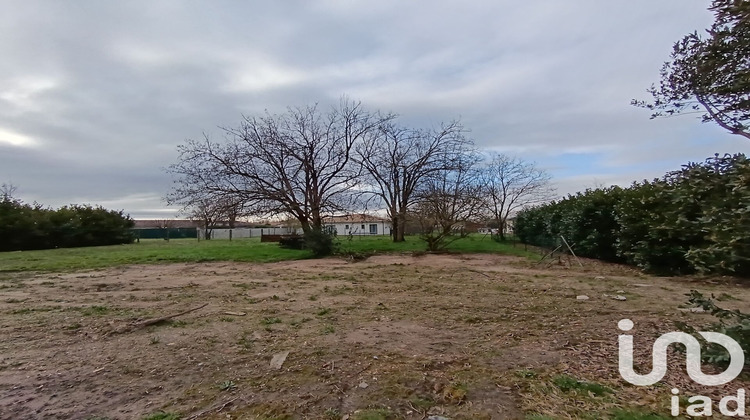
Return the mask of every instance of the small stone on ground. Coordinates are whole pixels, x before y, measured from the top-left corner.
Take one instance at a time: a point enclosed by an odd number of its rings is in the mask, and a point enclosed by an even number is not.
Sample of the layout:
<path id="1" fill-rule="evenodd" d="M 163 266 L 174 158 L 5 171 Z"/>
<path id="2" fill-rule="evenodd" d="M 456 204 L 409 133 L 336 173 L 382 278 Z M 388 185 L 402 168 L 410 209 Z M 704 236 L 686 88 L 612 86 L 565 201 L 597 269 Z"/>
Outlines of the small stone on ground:
<path id="1" fill-rule="evenodd" d="M 281 368 L 283 364 L 290 352 L 288 351 L 278 353 L 274 354 L 270 363 L 270 367 L 274 369 L 281 369 Z"/>

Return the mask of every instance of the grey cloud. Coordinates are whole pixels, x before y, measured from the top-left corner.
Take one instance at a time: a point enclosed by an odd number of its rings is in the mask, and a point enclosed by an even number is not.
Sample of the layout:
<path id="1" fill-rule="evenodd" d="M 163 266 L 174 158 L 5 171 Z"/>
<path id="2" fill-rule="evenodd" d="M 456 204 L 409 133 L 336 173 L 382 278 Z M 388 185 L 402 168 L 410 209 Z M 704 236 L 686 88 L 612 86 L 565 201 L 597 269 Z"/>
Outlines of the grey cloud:
<path id="1" fill-rule="evenodd" d="M 712 153 L 747 151 L 746 143 L 688 117 L 649 122 L 647 112 L 629 106 L 630 98 L 643 97 L 675 40 L 687 32 L 706 27 L 712 19 L 705 5 L 678 0 L 617 2 L 537 0 L 533 2 L 383 1 L 193 2 L 171 1 L 104 2 L 84 0 L 73 3 L 46 1 L 3 3 L 0 9 L 0 179 L 18 184 L 23 197 L 56 206 L 75 201 L 101 202 L 143 216 L 164 214 L 162 200 L 172 181 L 161 169 L 176 160 L 176 145 L 203 132 L 220 137 L 218 126 L 234 126 L 244 113 L 283 112 L 285 107 L 320 102 L 323 107 L 335 102 L 343 93 L 360 100 L 369 108 L 397 112 L 406 124 L 431 125 L 461 117 L 480 147 L 515 153 L 552 168 L 565 164 L 564 153 L 587 152 L 599 161 L 589 169 L 591 176 L 625 182 L 662 173 L 687 160 L 700 160 Z M 573 189 L 585 186 L 586 175 L 558 180 Z M 15 136 L 15 146 L 2 135 Z M 18 145 L 26 137 L 34 143 Z"/>

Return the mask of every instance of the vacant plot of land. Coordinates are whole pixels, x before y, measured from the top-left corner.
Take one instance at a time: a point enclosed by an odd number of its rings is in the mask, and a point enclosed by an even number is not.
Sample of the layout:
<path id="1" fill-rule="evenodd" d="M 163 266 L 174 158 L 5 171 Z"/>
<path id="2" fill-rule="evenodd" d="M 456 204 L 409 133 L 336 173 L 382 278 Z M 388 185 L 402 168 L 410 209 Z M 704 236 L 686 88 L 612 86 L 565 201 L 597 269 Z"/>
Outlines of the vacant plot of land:
<path id="1" fill-rule="evenodd" d="M 671 356 L 675 364 L 661 386 L 642 388 L 626 385 L 617 374 L 617 320 L 634 319 L 639 368 L 649 370 L 651 343 L 657 334 L 673 330 L 676 319 L 698 326 L 711 322 L 711 315 L 678 311 L 690 288 L 721 296 L 723 306 L 748 310 L 750 291 L 738 285 L 648 277 L 621 267 L 585 262 L 585 269 L 563 266 L 543 267 L 520 257 L 485 255 L 411 257 L 392 254 L 352 263 L 339 258 L 268 263 L 190 263 L 130 266 L 62 274 L 6 273 L 0 277 L 0 418 L 142 418 L 160 412 L 177 414 L 183 419 L 424 419 L 434 415 L 454 419 L 642 418 L 639 413 L 657 412 L 667 418 L 671 386 L 678 387 L 683 394 L 726 395 L 748 383 L 740 381 L 709 390 L 691 385 L 677 354 Z M 177 313 L 207 304 L 202 308 L 159 324 L 145 326 L 142 321 Z M 270 365 L 275 355 L 278 363 L 289 352 L 279 369 Z M 624 295 L 626 302 L 605 295 Z"/>

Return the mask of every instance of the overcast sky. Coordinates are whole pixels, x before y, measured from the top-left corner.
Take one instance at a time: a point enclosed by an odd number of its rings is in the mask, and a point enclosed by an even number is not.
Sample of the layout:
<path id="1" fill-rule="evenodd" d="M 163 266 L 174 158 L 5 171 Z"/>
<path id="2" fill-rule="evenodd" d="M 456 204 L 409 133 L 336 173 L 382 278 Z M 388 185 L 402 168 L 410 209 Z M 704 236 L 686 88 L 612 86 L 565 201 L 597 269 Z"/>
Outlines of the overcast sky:
<path id="1" fill-rule="evenodd" d="M 561 194 L 597 185 L 621 184 L 662 175 L 688 161 L 702 160 L 714 153 L 750 152 L 750 142 L 690 116 L 650 121 L 648 111 L 628 105 L 632 98 L 648 99 L 647 89 L 657 78 L 674 42 L 687 33 L 710 26 L 709 1 L 664 0 L 396 1 L 83 1 L 6 1 L 0 2 L 0 182 L 17 184 L 20 199 L 56 206 L 71 203 L 91 203 L 124 210 L 136 218 L 175 217 L 162 201 L 172 182 L 163 169 L 177 159 L 176 145 L 205 133 L 220 135 L 217 126 L 236 126 L 242 114 L 281 113 L 288 106 L 336 103 L 343 93 L 362 102 L 369 109 L 397 112 L 405 124 L 424 127 L 461 117 L 479 147 L 510 153 L 538 163 L 553 175 Z"/>

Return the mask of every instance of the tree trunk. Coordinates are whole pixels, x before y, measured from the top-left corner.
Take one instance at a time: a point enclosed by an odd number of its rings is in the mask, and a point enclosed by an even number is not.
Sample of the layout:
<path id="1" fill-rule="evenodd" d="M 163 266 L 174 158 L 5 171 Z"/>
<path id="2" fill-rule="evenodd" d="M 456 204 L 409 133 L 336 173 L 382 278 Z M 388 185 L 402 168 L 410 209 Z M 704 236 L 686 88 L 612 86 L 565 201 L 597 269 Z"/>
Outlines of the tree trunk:
<path id="1" fill-rule="evenodd" d="M 393 215 L 391 218 L 391 231 L 392 241 L 394 242 L 398 242 L 398 236 L 400 231 L 399 226 L 399 219 L 397 215 Z"/>
<path id="2" fill-rule="evenodd" d="M 322 217 L 321 217 L 319 212 L 315 210 L 313 210 L 311 229 L 313 230 L 322 231 L 323 229 L 323 222 Z"/>
<path id="3" fill-rule="evenodd" d="M 306 220 L 301 218 L 298 218 L 299 223 L 300 222 L 302 230 L 303 230 L 303 234 L 308 234 L 311 230 L 312 232 L 312 228 L 309 222 L 309 221 Z"/>
<path id="4" fill-rule="evenodd" d="M 403 242 L 405 241 L 404 234 L 405 236 L 406 218 L 405 210 L 401 211 L 398 217 L 398 237 L 394 237 L 394 242 Z"/>
<path id="5" fill-rule="evenodd" d="M 505 239 L 505 232 L 506 222 L 503 218 L 499 219 L 499 234 L 501 241 L 504 241 Z"/>

